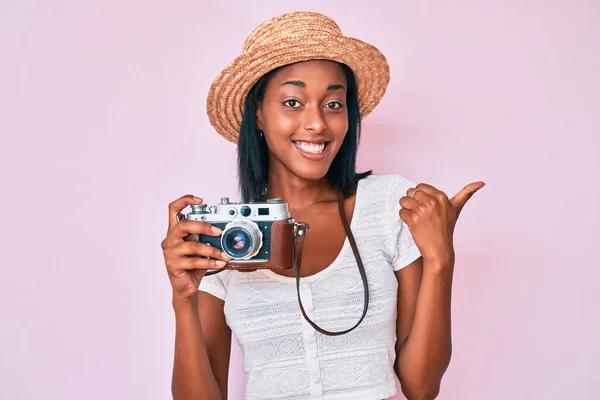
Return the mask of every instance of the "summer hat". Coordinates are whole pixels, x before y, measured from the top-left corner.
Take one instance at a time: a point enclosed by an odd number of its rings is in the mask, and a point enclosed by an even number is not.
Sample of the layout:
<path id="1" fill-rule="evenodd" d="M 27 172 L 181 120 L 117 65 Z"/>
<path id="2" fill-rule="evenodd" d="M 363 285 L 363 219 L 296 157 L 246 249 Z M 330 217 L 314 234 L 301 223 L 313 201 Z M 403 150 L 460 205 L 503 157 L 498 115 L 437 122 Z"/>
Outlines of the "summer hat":
<path id="1" fill-rule="evenodd" d="M 343 35 L 338 25 L 330 17 L 314 12 L 294 12 L 280 15 L 264 22 L 254 29 L 244 42 L 242 54 L 221 71 L 210 87 L 207 99 L 207 113 L 211 123 L 218 133 L 233 143 L 237 144 L 245 101 L 252 86 L 266 73 L 278 67 L 298 62 L 319 59 L 335 61 L 345 64 L 352 69 L 357 83 L 360 115 L 362 119 L 375 108 L 383 97 L 390 79 L 389 67 L 384 55 L 374 46 L 354 38 Z"/>

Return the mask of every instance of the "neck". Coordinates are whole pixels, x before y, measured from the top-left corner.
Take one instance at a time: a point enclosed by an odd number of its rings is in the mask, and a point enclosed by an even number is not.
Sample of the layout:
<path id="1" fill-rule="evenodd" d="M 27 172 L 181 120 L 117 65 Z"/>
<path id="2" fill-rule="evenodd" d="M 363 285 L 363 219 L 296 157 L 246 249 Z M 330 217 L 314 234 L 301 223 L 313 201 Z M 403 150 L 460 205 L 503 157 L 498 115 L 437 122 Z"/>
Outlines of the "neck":
<path id="1" fill-rule="evenodd" d="M 267 198 L 283 198 L 288 204 L 291 210 L 303 210 L 317 203 L 325 201 L 335 201 L 336 197 L 336 191 L 329 182 L 326 177 L 318 180 L 306 180 L 292 174 L 288 171 L 283 171 L 272 168 L 269 172 L 269 177 L 267 193 Z"/>

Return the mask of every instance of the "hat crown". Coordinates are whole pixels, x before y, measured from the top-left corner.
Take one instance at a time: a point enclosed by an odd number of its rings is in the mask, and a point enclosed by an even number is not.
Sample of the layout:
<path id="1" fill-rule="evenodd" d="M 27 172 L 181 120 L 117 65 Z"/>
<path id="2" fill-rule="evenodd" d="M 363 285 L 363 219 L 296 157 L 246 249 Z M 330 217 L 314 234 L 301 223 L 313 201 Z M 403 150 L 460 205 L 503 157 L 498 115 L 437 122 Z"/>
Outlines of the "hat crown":
<path id="1" fill-rule="evenodd" d="M 244 43 L 243 50 L 244 53 L 251 51 L 257 47 L 270 44 L 274 44 L 283 40 L 295 40 L 299 37 L 306 41 L 306 34 L 314 34 L 315 36 L 342 35 L 341 29 L 332 19 L 323 14 L 312 12 L 294 12 L 281 15 L 266 21 L 253 30 Z"/>

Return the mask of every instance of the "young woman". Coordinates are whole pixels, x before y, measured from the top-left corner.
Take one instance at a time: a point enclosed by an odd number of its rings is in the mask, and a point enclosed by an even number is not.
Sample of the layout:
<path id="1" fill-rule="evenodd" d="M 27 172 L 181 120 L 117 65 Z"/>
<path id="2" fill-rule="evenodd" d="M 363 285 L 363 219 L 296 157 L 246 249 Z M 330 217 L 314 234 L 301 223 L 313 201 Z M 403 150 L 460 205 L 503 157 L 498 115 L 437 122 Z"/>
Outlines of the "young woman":
<path id="1" fill-rule="evenodd" d="M 205 276 L 207 270 L 222 268 L 230 258 L 216 248 L 183 239 L 190 234 L 220 235 L 221 231 L 202 221 L 179 220 L 178 215 L 186 207 L 203 201 L 188 194 L 169 204 L 169 231 L 161 246 L 172 287 L 176 324 L 175 355 L 172 389 L 174 399 L 226 399 L 232 331 L 243 349 L 247 399 L 384 399 L 396 394 L 395 374 L 407 399 L 434 399 L 439 393 L 441 381 L 451 357 L 451 289 L 454 264 L 453 232 L 458 215 L 467 200 L 484 185 L 482 181 L 469 184 L 451 199 L 429 184 L 415 184 L 399 175 L 378 176 L 354 172 L 361 120 L 381 101 L 389 80 L 389 70 L 385 57 L 373 46 L 343 35 L 334 21 L 318 13 L 300 12 L 281 15 L 260 25 L 246 40 L 243 53 L 222 71 L 211 87 L 207 104 L 209 119 L 219 134 L 238 145 L 240 189 L 244 203 L 279 197 L 287 202 L 293 219 L 309 223 L 301 264 L 300 286 L 296 287 L 295 270 L 260 270 L 244 272 L 227 269 Z M 344 334 L 323 334 L 307 321 L 307 316 L 323 329 Z M 366 317 L 360 322 L 367 294 L 369 299 Z M 357 263 L 365 270 L 366 290 Z M 352 237 L 348 237 L 343 222 L 345 218 Z M 307 315 L 301 312 L 297 290 Z"/>

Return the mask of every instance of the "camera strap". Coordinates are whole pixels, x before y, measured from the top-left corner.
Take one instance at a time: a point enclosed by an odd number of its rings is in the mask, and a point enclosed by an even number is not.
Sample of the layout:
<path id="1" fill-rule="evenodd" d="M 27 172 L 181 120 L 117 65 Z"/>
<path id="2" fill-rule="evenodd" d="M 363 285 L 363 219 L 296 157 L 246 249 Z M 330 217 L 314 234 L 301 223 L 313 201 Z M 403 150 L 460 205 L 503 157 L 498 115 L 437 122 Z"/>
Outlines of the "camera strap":
<path id="1" fill-rule="evenodd" d="M 293 259 L 296 276 L 296 284 L 299 304 L 301 312 L 306 321 L 317 331 L 325 335 L 334 336 L 345 334 L 353 330 L 362 322 L 366 315 L 369 301 L 369 293 L 366 272 L 355 241 L 345 214 L 344 199 L 343 193 L 340 192 L 338 196 L 338 206 L 340 215 L 346 235 L 348 239 L 355 257 L 362 280 L 364 289 L 364 301 L 363 312 L 357 323 L 352 327 L 344 331 L 332 332 L 323 329 L 308 317 L 303 306 L 300 291 L 300 276 L 301 262 L 303 247 L 303 243 L 308 225 L 304 223 L 297 223 L 294 233 L 295 238 L 294 255 Z"/>
<path id="2" fill-rule="evenodd" d="M 323 329 L 308 317 L 303 305 L 300 293 L 300 276 L 301 262 L 303 250 L 303 244 L 307 229 L 309 228 L 308 224 L 301 222 L 295 222 L 294 233 L 293 260 L 293 266 L 295 270 L 296 284 L 299 306 L 302 314 L 306 321 L 318 332 L 330 336 L 336 336 L 345 334 L 353 330 L 358 327 L 365 317 L 368 309 L 369 295 L 366 272 L 353 235 L 346 217 L 343 194 L 340 192 L 338 196 L 338 204 L 339 212 L 345 232 L 351 247 L 358 266 L 358 269 L 362 279 L 364 291 L 364 303 L 362 315 L 356 324 L 352 327 L 344 331 L 332 332 Z M 213 275 L 224 270 L 221 269 L 207 272 L 206 275 Z"/>

